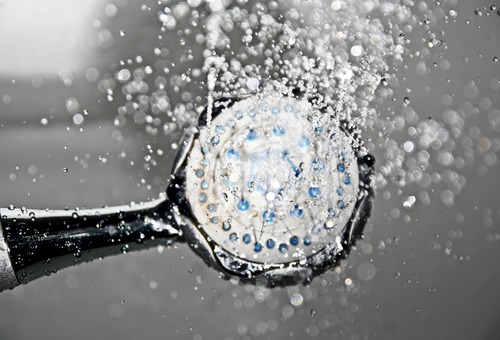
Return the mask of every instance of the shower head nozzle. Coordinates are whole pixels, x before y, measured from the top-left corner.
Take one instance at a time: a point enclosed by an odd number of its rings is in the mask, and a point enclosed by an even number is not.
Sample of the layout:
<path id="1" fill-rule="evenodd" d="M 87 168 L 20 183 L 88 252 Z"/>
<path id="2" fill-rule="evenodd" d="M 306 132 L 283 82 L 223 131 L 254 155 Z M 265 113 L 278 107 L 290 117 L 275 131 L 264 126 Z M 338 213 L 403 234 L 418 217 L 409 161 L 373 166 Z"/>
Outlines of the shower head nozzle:
<path id="1" fill-rule="evenodd" d="M 250 96 L 237 100 L 227 99 L 218 101 L 201 116 L 199 128 L 190 130 L 186 135 L 174 169 L 174 179 L 168 190 L 168 195 L 177 208 L 179 221 L 185 224 L 199 253 L 212 264 L 218 265 L 231 274 L 252 279 L 264 275 L 275 278 L 291 277 L 297 273 L 318 273 L 336 263 L 339 257 L 346 256 L 355 237 L 361 233 L 370 209 L 372 193 L 369 179 L 373 169 L 373 157 L 362 152 L 359 141 L 341 122 L 325 121 L 325 113 L 317 109 L 309 100 L 276 94 Z"/>

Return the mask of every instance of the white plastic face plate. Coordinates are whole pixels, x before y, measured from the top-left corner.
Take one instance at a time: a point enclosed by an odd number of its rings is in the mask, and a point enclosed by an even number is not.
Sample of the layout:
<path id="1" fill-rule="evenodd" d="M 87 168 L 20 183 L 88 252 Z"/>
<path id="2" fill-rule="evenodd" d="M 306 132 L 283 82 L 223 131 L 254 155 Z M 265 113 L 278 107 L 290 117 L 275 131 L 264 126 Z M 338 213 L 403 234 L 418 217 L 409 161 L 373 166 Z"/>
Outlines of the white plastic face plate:
<path id="1" fill-rule="evenodd" d="M 328 245 L 338 241 L 353 214 L 359 191 L 359 173 L 357 159 L 351 146 L 352 140 L 342 129 L 321 126 L 307 119 L 313 114 L 313 107 L 308 101 L 273 95 L 262 98 L 254 97 L 238 101 L 231 107 L 224 110 L 212 120 L 209 128 L 203 127 L 189 155 L 186 170 L 186 195 L 199 226 L 209 238 L 226 251 L 239 258 L 258 263 L 275 264 L 296 261 L 320 252 Z"/>

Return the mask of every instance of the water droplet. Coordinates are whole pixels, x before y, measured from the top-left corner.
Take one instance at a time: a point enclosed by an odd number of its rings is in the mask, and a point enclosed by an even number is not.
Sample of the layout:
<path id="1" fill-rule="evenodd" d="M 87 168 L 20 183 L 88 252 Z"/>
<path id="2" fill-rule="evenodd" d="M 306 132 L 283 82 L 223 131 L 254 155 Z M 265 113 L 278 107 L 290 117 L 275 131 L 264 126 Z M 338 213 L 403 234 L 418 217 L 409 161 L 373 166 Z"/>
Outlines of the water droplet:
<path id="1" fill-rule="evenodd" d="M 252 91 L 256 91 L 259 87 L 259 80 L 256 78 L 248 78 L 246 84 L 248 89 Z"/>
<path id="2" fill-rule="evenodd" d="M 285 128 L 280 125 L 276 125 L 278 126 L 273 127 L 273 133 L 274 135 L 279 137 L 284 135 L 286 131 Z"/>
<path id="3" fill-rule="evenodd" d="M 309 137 L 307 136 L 303 136 L 299 139 L 298 143 L 299 147 L 304 148 L 308 147 L 309 146 L 311 142 Z"/>
<path id="4" fill-rule="evenodd" d="M 279 246 L 279 251 L 284 254 L 286 254 L 288 251 L 288 246 L 286 244 L 282 243 Z"/>
<path id="5" fill-rule="evenodd" d="M 303 216 L 303 209 L 299 206 L 301 205 L 295 204 L 290 210 L 290 214 L 292 217 L 299 218 Z"/>
<path id="6" fill-rule="evenodd" d="M 243 198 L 241 198 L 236 207 L 239 211 L 247 211 L 249 209 L 250 205 L 248 201 Z"/>
<path id="7" fill-rule="evenodd" d="M 262 215 L 262 220 L 266 223 L 270 224 L 275 222 L 276 214 L 272 211 L 270 211 L 266 210 Z"/>
<path id="8" fill-rule="evenodd" d="M 202 194 L 199 195 L 198 199 L 200 203 L 205 203 L 207 200 L 207 195 L 202 193 Z"/>
<path id="9" fill-rule="evenodd" d="M 121 82 L 126 82 L 130 79 L 131 75 L 131 74 L 130 70 L 126 69 L 122 69 L 116 73 L 116 78 Z"/>
<path id="10" fill-rule="evenodd" d="M 254 129 L 250 129 L 247 135 L 246 139 L 249 141 L 255 141 L 258 137 L 258 133 Z"/>
<path id="11" fill-rule="evenodd" d="M 342 5 L 341 1 L 339 0 L 333 0 L 331 4 L 331 8 L 335 11 L 339 11 L 341 9 Z"/>
<path id="12" fill-rule="evenodd" d="M 249 244 L 251 241 L 251 236 L 248 234 L 244 234 L 242 238 L 242 239 L 245 244 Z"/>
<path id="13" fill-rule="evenodd" d="M 215 137 L 212 137 L 211 142 L 212 145 L 217 146 L 215 145 L 219 144 L 219 138 L 217 136 L 213 136 Z"/>
<path id="14" fill-rule="evenodd" d="M 314 198 L 318 197 L 321 193 L 321 191 L 319 187 L 311 187 L 308 189 L 308 193 L 310 197 Z"/>
<path id="15" fill-rule="evenodd" d="M 274 248 L 275 244 L 275 241 L 271 239 L 268 239 L 266 242 L 266 244 L 267 248 L 271 249 Z"/>
<path id="16" fill-rule="evenodd" d="M 412 209 L 416 202 L 416 197 L 412 195 L 405 198 L 403 202 L 403 207 L 407 209 Z"/>
<path id="17" fill-rule="evenodd" d="M 68 113 L 73 114 L 77 113 L 80 109 L 80 106 L 78 100 L 75 98 L 71 97 L 66 100 L 66 106 Z"/>
<path id="18" fill-rule="evenodd" d="M 224 221 L 222 227 L 224 231 L 229 231 L 231 229 L 231 225 L 229 221 Z"/>
<path id="19" fill-rule="evenodd" d="M 357 273 L 359 278 L 364 281 L 368 281 L 372 279 L 373 279 L 374 275 L 375 277 L 376 269 L 372 262 L 363 262 L 358 266 Z"/>
<path id="20" fill-rule="evenodd" d="M 236 150 L 232 149 L 229 149 L 226 154 L 226 159 L 229 161 L 235 161 L 239 160 L 240 156 L 240 152 Z"/>
<path id="21" fill-rule="evenodd" d="M 303 297 L 300 293 L 296 293 L 291 295 L 290 300 L 291 304 L 296 307 L 301 306 L 303 302 Z"/>
<path id="22" fill-rule="evenodd" d="M 309 236 L 305 236 L 303 242 L 305 246 L 310 246 L 312 243 L 312 241 L 310 237 Z"/>
<path id="23" fill-rule="evenodd" d="M 363 47 L 360 45 L 356 45 L 350 48 L 352 49 L 350 50 L 351 54 L 355 57 L 360 57 L 363 53 Z"/>

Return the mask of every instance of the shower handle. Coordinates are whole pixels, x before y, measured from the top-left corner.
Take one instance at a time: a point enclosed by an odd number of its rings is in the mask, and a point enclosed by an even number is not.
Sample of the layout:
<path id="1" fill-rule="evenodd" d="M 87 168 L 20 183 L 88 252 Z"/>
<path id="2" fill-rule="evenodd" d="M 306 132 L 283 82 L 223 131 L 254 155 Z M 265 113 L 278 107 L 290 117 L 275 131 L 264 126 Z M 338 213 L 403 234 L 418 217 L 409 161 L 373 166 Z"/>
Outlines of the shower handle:
<path id="1" fill-rule="evenodd" d="M 26 284 L 37 278 L 55 273 L 60 269 L 108 256 L 173 243 L 183 234 L 178 228 L 171 213 L 171 204 L 166 198 L 133 206 L 121 206 L 106 208 L 78 210 L 60 210 L 0 209 L 1 222 L 0 235 L 0 291 L 13 288 L 20 284 Z"/>

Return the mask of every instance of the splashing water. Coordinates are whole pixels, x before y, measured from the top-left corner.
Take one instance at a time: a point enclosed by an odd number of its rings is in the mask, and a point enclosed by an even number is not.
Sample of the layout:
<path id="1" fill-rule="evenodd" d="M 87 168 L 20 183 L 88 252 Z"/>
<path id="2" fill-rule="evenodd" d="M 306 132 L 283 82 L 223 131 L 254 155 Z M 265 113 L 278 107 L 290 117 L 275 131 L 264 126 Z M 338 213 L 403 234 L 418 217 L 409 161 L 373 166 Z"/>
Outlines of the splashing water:
<path id="1" fill-rule="evenodd" d="M 336 2 L 330 7 L 318 2 L 310 3 L 300 1 L 290 2 L 270 2 L 266 5 L 258 3 L 249 9 L 233 8 L 214 13 L 206 20 L 206 56 L 205 65 L 215 63 L 222 71 L 217 83 L 221 95 L 232 96 L 260 91 L 264 92 L 278 89 L 285 92 L 297 89 L 309 96 L 317 97 L 317 105 L 329 107 L 342 119 L 346 119 L 359 126 L 363 126 L 367 118 L 376 112 L 367 105 L 374 100 L 375 90 L 388 69 L 390 60 L 399 61 L 404 50 L 401 27 L 411 19 L 410 11 L 399 3 L 378 5 L 378 2 Z M 386 28 L 378 16 L 383 16 L 392 34 L 385 33 Z"/>
<path id="2" fill-rule="evenodd" d="M 119 107 L 112 115 L 118 150 L 82 141 L 78 149 L 65 142 L 71 135 L 60 136 L 84 171 L 80 178 L 89 206 L 106 198 L 87 179 L 99 174 L 101 190 L 117 188 L 98 169 L 116 169 L 117 178 L 129 174 L 132 185 L 155 193 L 167 187 L 173 154 L 184 146 L 179 141 L 184 130 L 197 125 L 200 111 L 223 97 L 265 96 L 274 93 L 301 94 L 311 106 L 311 121 L 332 128 L 344 120 L 350 122 L 367 151 L 375 155 L 377 196 L 363 241 L 358 243 L 352 258 L 303 285 L 270 289 L 261 280 L 254 285 L 239 285 L 236 276 L 223 282 L 182 244 L 158 248 L 160 258 L 153 253 L 121 257 L 98 265 L 92 279 L 69 272 L 32 288 L 2 294 L 5 304 L 16 302 L 8 322 L 2 325 L 5 334 L 30 333 L 24 326 L 30 317 L 49 323 L 56 317 L 62 329 L 46 328 L 47 337 L 79 330 L 80 323 L 71 320 L 76 311 L 65 313 L 65 295 L 81 299 L 81 311 L 98 308 L 104 313 L 92 313 L 96 327 L 86 327 L 82 337 L 102 337 L 102 332 L 142 333 L 144 327 L 134 327 L 140 319 L 148 324 L 148 333 L 164 337 L 166 330 L 183 338 L 203 339 L 210 338 L 407 338 L 409 334 L 421 334 L 423 338 L 438 338 L 442 334 L 481 338 L 496 333 L 494 321 L 497 273 L 493 270 L 500 240 L 497 178 L 500 138 L 499 23 L 498 4 L 452 0 L 385 1 L 381 0 L 277 0 L 160 0 L 150 7 L 125 0 L 114 0 L 101 6 L 114 9 L 105 21 L 85 25 L 95 29 L 99 63 L 118 51 L 109 75 L 97 65 L 86 72 L 86 79 L 98 87 L 104 99 Z M 242 218 L 249 216 L 259 223 L 241 233 L 235 243 L 257 258 L 269 253 L 283 261 L 290 257 L 300 261 L 299 248 L 312 249 L 307 234 L 298 235 L 299 228 L 286 232 L 283 242 L 269 229 L 280 225 L 279 215 L 267 207 L 280 202 L 280 190 L 266 192 L 254 191 L 244 197 L 236 191 L 229 206 Z M 26 153 L 17 151 L 18 143 L 5 142 L 5 164 L 12 164 L 11 184 L 33 179 L 32 189 L 43 193 L 50 178 L 46 165 L 56 162 L 62 142 L 45 136 L 53 124 L 52 109 L 39 107 L 42 138 L 52 156 L 48 158 L 33 134 L 15 133 L 25 146 L 31 141 L 37 144 Z M 266 188 L 286 180 L 292 184 L 296 171 L 321 171 L 323 164 L 314 160 L 297 143 L 286 152 L 266 154 L 278 166 L 273 169 L 257 163 L 255 182 Z M 60 108 L 68 113 L 69 130 L 85 128 L 86 140 L 105 110 L 84 115 L 89 98 L 80 93 L 79 78 L 67 70 L 60 72 L 62 82 L 71 92 Z M 235 225 L 227 222 L 208 194 L 203 212 L 230 248 Z M 248 188 L 223 170 L 251 154 L 226 142 L 218 173 L 235 179 L 240 188 Z M 325 189 L 304 184 L 300 192 L 321 215 L 328 211 L 319 207 Z M 285 205 L 286 219 L 303 222 L 310 218 L 311 212 L 301 203 Z M 52 174 L 57 188 L 81 175 L 65 163 Z M 29 102 L 53 90 L 50 80 L 36 76 L 28 86 L 37 89 Z M 290 132 L 292 122 L 286 121 L 265 130 L 275 141 Z M 7 113 L 21 97 L 4 85 L 3 106 Z M 71 206 L 83 195 L 70 187 L 61 189 Z M 138 192 L 118 188 L 114 199 L 127 200 Z M 47 309 L 47 297 L 58 311 L 37 315 L 30 310 Z M 26 198 L 23 185 L 3 194 Z M 143 20 L 157 30 L 144 40 Z M 302 170 L 295 158 L 298 152 L 312 167 Z M 218 118 L 208 113 L 206 125 L 215 130 Z M 13 123 L 5 116 L 4 138 L 11 139 L 8 128 Z M 144 139 L 148 140 L 142 152 L 133 151 Z M 8 37 L 25 36 L 14 27 Z M 258 217 L 251 215 L 255 204 L 260 204 Z M 19 164 L 23 157 L 34 157 L 29 164 Z M 115 166 L 133 164 L 124 172 Z M 282 242 L 288 247 L 288 253 L 279 251 Z M 465 308 L 450 309 L 448 301 Z M 319 140 L 307 131 L 313 145 Z M 44 57 L 33 52 L 33 58 L 43 61 Z M 144 48 L 143 57 L 132 54 Z M 135 23 L 122 27 L 123 19 Z M 11 5 L 0 8 L 5 15 Z M 22 43 L 35 52 L 37 47 Z M 210 220 L 219 217 L 217 226 Z M 335 201 L 340 194 L 332 192 Z"/>
<path id="3" fill-rule="evenodd" d="M 175 138 L 183 127 L 195 125 L 197 114 L 204 106 L 208 106 L 207 127 L 211 122 L 211 108 L 215 98 L 245 96 L 249 94 L 279 92 L 290 95 L 297 91 L 314 103 L 315 110 L 312 119 L 318 126 L 338 126 L 340 121 L 347 121 L 354 134 L 359 134 L 377 119 L 375 106 L 377 88 L 391 82 L 394 76 L 388 73 L 402 61 L 406 42 L 404 32 L 415 21 L 405 1 L 384 2 L 374 1 L 335 1 L 331 3 L 294 1 L 250 2 L 240 1 L 230 6 L 223 1 L 192 1 L 187 3 L 181 2 L 165 8 L 159 15 L 163 35 L 170 35 L 175 31 L 180 38 L 181 48 L 190 40 L 189 48 L 177 52 L 174 59 L 183 65 L 175 75 L 169 67 L 153 72 L 151 68 L 141 66 L 131 72 L 125 69 L 117 72 L 114 79 L 104 79 L 100 84 L 110 94 L 109 87 L 117 81 L 121 83 L 128 102 L 120 108 L 115 123 L 119 128 L 124 125 L 130 115 L 137 124 L 145 124 L 147 133 L 157 134 L 162 123 L 164 132 Z M 156 89 L 151 95 L 145 77 L 156 74 L 155 83 Z M 162 46 L 154 50 L 159 57 L 175 53 Z M 179 95 L 180 102 L 175 103 L 171 97 Z M 202 88 L 202 95 L 196 96 L 197 88 Z M 171 118 L 163 123 L 164 115 Z"/>
<path id="4" fill-rule="evenodd" d="M 449 47 L 432 29 L 439 20 L 454 21 L 457 15 L 454 0 L 436 3 L 434 8 L 422 2 L 416 4 L 408 0 L 378 1 L 286 1 L 252 2 L 242 0 L 231 3 L 222 0 L 204 1 L 195 0 L 168 5 L 158 16 L 161 26 L 160 40 L 169 41 L 154 48 L 158 60 L 153 67 L 140 65 L 141 59 L 117 72 L 114 77 L 99 81 L 99 88 L 112 99 L 114 89 L 119 85 L 128 102 L 119 108 L 115 124 L 120 129 L 130 120 L 144 125 L 147 133 L 154 135 L 162 132 L 176 140 L 185 127 L 196 125 L 197 116 L 206 105 L 221 97 L 243 97 L 250 94 L 279 92 L 289 95 L 297 91 L 312 102 L 317 112 L 312 118 L 319 126 L 335 126 L 346 120 L 365 143 L 365 147 L 377 157 L 376 185 L 383 198 L 395 203 L 387 218 L 402 218 L 408 223 L 412 217 L 406 213 L 418 206 L 428 206 L 436 199 L 446 207 L 452 207 L 456 197 L 466 185 L 464 170 L 473 165 L 479 174 L 486 173 L 487 167 L 495 164 L 500 141 L 467 124 L 476 111 L 473 101 L 478 99 L 478 85 L 472 81 L 464 85 L 463 93 L 470 101 L 454 104 L 452 96 L 444 94 L 441 99 L 443 107 L 437 114 L 431 114 L 425 109 L 415 110 L 412 89 L 401 89 L 408 69 L 420 76 L 428 76 L 432 71 L 429 61 L 432 55 L 439 55 Z M 499 116 L 486 97 L 478 104 L 481 109 L 489 110 L 488 118 L 495 127 Z M 450 69 L 450 63 L 443 57 L 431 67 L 446 70 Z M 180 45 L 170 49 L 172 35 Z M 489 87 L 498 89 L 498 83 L 493 78 Z M 207 126 L 211 125 L 211 115 L 208 111 Z M 484 162 L 475 162 L 478 153 Z"/>
<path id="5" fill-rule="evenodd" d="M 195 7 L 186 12 L 186 3 L 182 2 L 164 10 L 159 17 L 163 25 L 162 31 L 176 30 L 187 39 L 194 36 L 195 45 L 178 58 L 182 63 L 193 59 L 195 49 L 203 53 L 203 65 L 199 68 L 185 68 L 181 74 L 170 75 L 168 80 L 163 76 L 158 75 L 154 84 L 159 89 L 148 98 L 143 97 L 150 90 L 143 79 L 152 73 L 151 67 L 139 67 L 131 73 L 128 69 L 119 70 L 114 77 L 123 85 L 122 90 L 130 102 L 119 110 L 120 116 L 139 109 L 145 112 L 151 105 L 151 113 L 169 112 L 173 104 L 166 92 L 168 82 L 176 93 L 192 84 L 206 84 L 201 78 L 208 79 L 205 90 L 216 96 L 236 96 L 250 93 L 280 90 L 285 92 L 297 89 L 309 96 L 317 96 L 317 105 L 330 107 L 342 119 L 348 119 L 358 126 L 364 126 L 367 117 L 375 115 L 375 110 L 367 105 L 375 99 L 375 91 L 382 80 L 385 84 L 390 81 L 389 71 L 391 63 L 401 61 L 404 50 L 403 26 L 409 24 L 414 20 L 409 9 L 398 2 L 380 4 L 376 1 L 352 2 L 334 2 L 330 7 L 320 2 L 309 3 L 300 1 L 247 4 L 241 0 L 239 6 L 225 8 L 209 5 L 212 12 L 204 10 L 201 2 L 190 2 Z M 180 128 L 190 122 L 186 110 L 204 106 L 204 102 L 193 106 L 182 104 L 175 105 L 173 116 Z M 109 93 L 116 84 L 111 78 L 100 81 L 100 87 Z M 183 92 L 180 98 L 188 104 L 201 101 Z M 179 27 L 181 18 L 193 26 L 184 31 Z M 158 55 L 169 54 L 166 48 L 156 48 Z M 170 69 L 164 68 L 163 73 L 170 74 Z M 222 6 L 225 2 L 217 1 Z"/>
<path id="6" fill-rule="evenodd" d="M 293 337 L 358 338 L 384 337 L 388 331 L 395 337 L 411 328 L 403 325 L 410 319 L 414 329 L 429 323 L 438 308 L 434 302 L 454 296 L 466 296 L 473 284 L 487 285 L 491 278 L 490 262 L 479 256 L 467 266 L 465 262 L 445 268 L 453 260 L 477 256 L 471 248 L 494 248 L 496 244 L 470 243 L 486 235 L 487 242 L 499 242 L 495 201 L 489 208 L 477 205 L 479 220 L 468 214 L 474 207 L 464 211 L 451 209 L 459 198 L 465 186 L 475 181 L 497 163 L 499 149 L 500 113 L 498 109 L 499 75 L 479 73 L 475 63 L 497 62 L 484 44 L 477 50 L 470 41 L 459 40 L 460 48 L 453 45 L 451 30 L 469 28 L 484 43 L 486 31 L 475 27 L 499 18 L 495 11 L 481 8 L 469 13 L 454 0 L 428 1 L 325 0 L 317 1 L 250 1 L 200 0 L 164 1 L 157 17 L 160 23 L 153 58 L 134 57 L 121 63 L 112 76 L 100 78 L 98 88 L 109 101 L 120 101 L 113 136 L 122 142 L 130 125 L 168 143 L 147 145 L 147 158 L 138 167 L 152 168 L 166 159 L 170 142 L 174 151 L 181 147 L 178 141 L 186 127 L 196 126 L 199 111 L 221 97 L 244 97 L 249 94 L 298 93 L 308 98 L 314 112 L 311 120 L 324 126 L 337 126 L 341 120 L 349 121 L 367 150 L 375 155 L 377 196 L 373 230 L 358 247 L 357 254 L 346 266 L 327 271 L 308 285 L 271 290 L 261 285 L 239 286 L 235 277 L 229 283 L 211 279 L 213 274 L 197 268 L 186 270 L 184 253 L 179 253 L 174 275 L 166 268 L 167 285 L 158 280 L 158 292 L 168 289 L 178 308 L 196 305 L 201 308 L 171 311 L 169 300 L 164 307 L 172 324 L 176 315 L 187 315 L 186 320 L 207 338 L 221 319 L 242 337 L 287 337 Z M 259 257 L 271 247 L 281 260 L 280 244 L 271 242 L 273 236 L 260 237 L 260 225 L 248 231 L 250 243 L 246 244 L 243 232 L 237 242 Z M 286 218 L 303 220 L 309 217 L 302 205 L 288 205 Z M 241 216 L 251 213 L 254 200 L 242 200 L 238 194 L 230 204 L 241 209 Z M 279 160 L 287 178 L 292 177 L 299 165 L 283 156 Z M 216 227 L 231 246 L 230 236 L 235 227 L 221 219 Z M 242 150 L 228 148 L 220 168 L 242 157 Z M 276 225 L 277 217 L 270 212 L 257 216 L 261 224 Z M 287 234 L 288 256 L 294 255 L 295 234 Z M 266 206 L 280 195 L 277 191 L 260 195 Z M 454 281 L 451 272 L 470 274 L 471 281 Z M 165 188 L 165 183 L 146 179 L 140 185 Z M 274 126 L 267 131 L 277 138 L 287 126 Z M 264 172 L 280 179 L 277 169 L 261 168 Z M 439 225 L 447 219 L 428 215 L 440 213 L 449 217 L 450 225 Z M 404 233 L 405 248 L 394 235 Z M 209 112 L 206 126 L 217 125 Z M 255 240 L 259 238 L 262 250 L 255 253 Z M 480 118 L 487 122 L 480 128 L 474 125 Z M 491 301 L 489 290 L 484 289 L 485 301 Z M 424 313 L 411 314 L 414 307 L 420 307 Z M 273 184 L 256 177 L 261 186 Z M 469 320 L 469 314 L 460 312 L 464 320 Z M 479 232 L 481 223 L 490 229 Z M 424 238 L 416 238 L 417 232 L 424 232 Z M 402 225 L 415 220 L 412 228 Z M 441 259 L 434 250 L 449 257 Z M 299 242 L 309 241 L 304 233 Z M 403 294 L 409 303 L 401 304 Z M 162 181 L 169 173 L 161 172 Z M 313 186 L 312 196 L 319 195 Z M 150 301 L 163 301 L 155 296 Z M 394 221 L 384 225 L 383 219 Z M 68 113 L 75 109 L 68 104 Z"/>

